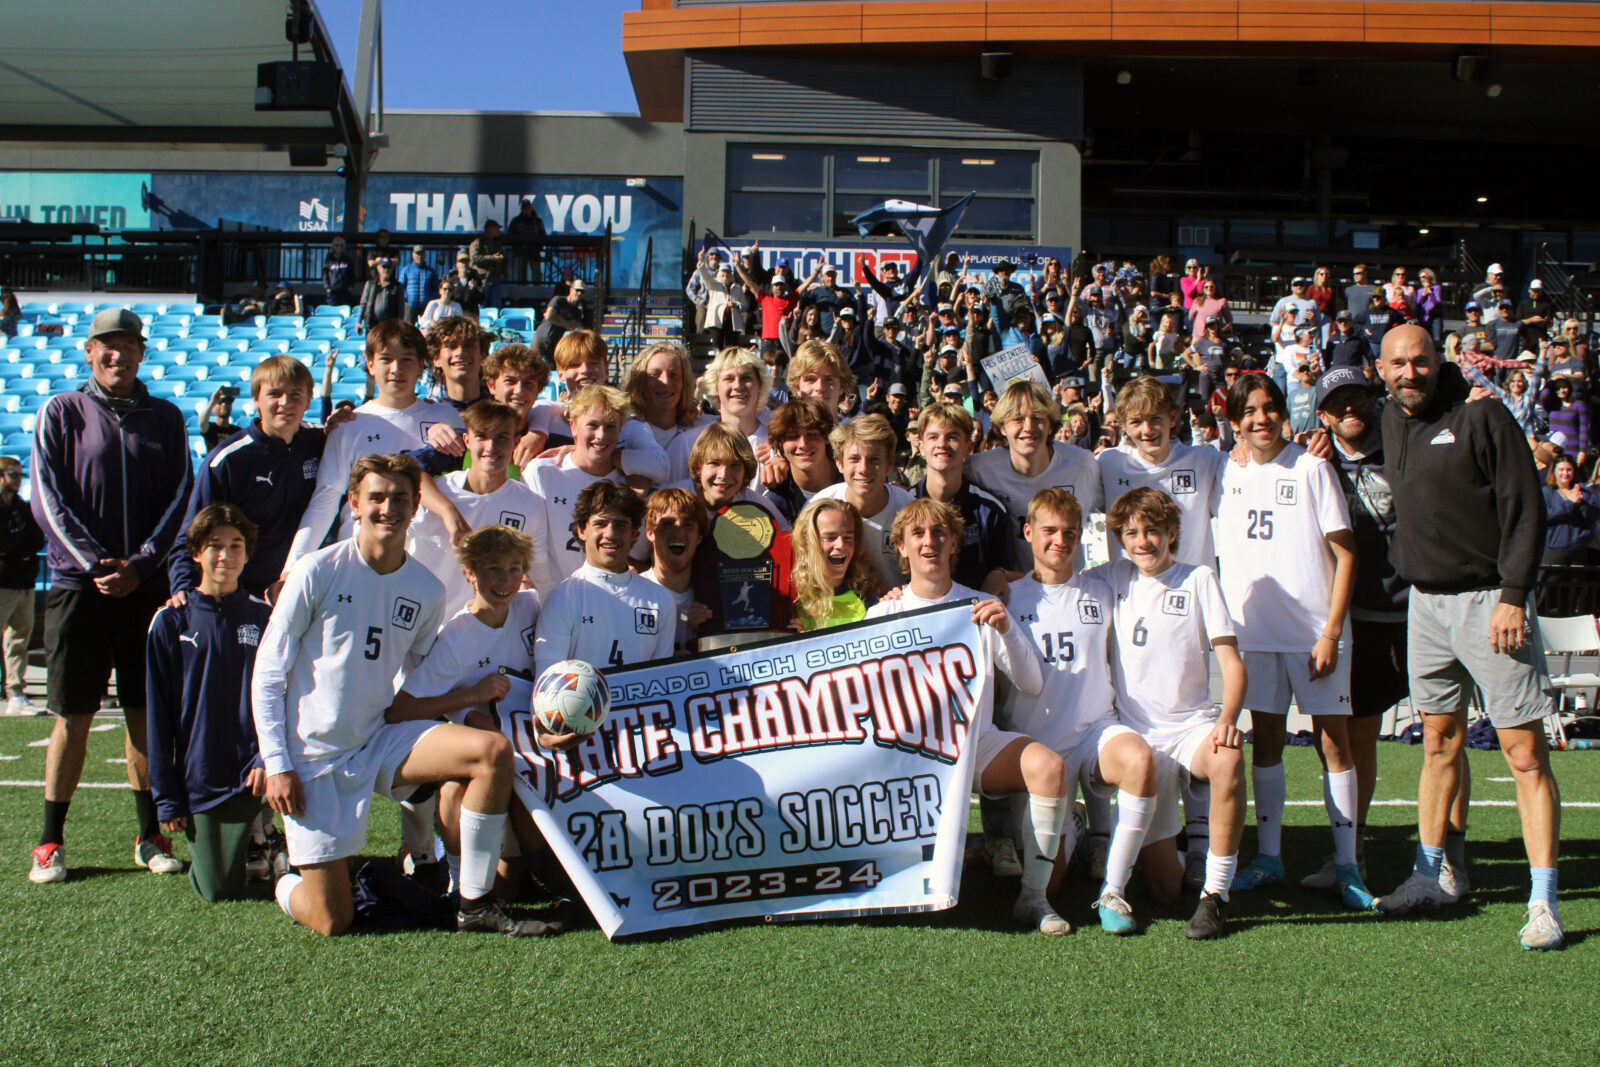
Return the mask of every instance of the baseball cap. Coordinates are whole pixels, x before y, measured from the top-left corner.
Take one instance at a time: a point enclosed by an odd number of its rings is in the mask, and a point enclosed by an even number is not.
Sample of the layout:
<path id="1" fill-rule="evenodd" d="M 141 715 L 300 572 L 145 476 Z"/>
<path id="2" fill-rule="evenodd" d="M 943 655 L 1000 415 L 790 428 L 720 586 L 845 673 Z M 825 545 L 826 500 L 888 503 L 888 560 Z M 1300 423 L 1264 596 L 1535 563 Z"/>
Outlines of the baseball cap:
<path id="1" fill-rule="evenodd" d="M 1017 269 L 1017 265 L 1013 262 L 1009 260 L 1003 260 L 994 267 L 995 273 L 1004 272 L 1013 272 Z"/>
<path id="2" fill-rule="evenodd" d="M 942 391 L 942 395 L 960 397 L 964 395 L 965 391 L 959 384 L 953 383 L 946 384 Z"/>
<path id="3" fill-rule="evenodd" d="M 1194 258 L 1189 258 L 1185 265 L 1185 269 L 1199 267 L 1200 265 L 1198 260 Z"/>
<path id="4" fill-rule="evenodd" d="M 939 347 L 938 354 L 941 356 L 947 354 L 955 354 L 959 352 L 958 346 L 946 344 Z"/>
<path id="5" fill-rule="evenodd" d="M 1477 310 L 1481 311 L 1481 307 L 1477 301 L 1468 301 L 1464 306 L 1464 310 L 1467 311 Z"/>
<path id="6" fill-rule="evenodd" d="M 1567 338 L 1563 336 L 1558 335 L 1550 338 L 1549 343 L 1550 348 L 1559 347 L 1566 348 L 1570 346 Z"/>
<path id="7" fill-rule="evenodd" d="M 465 251 L 460 251 L 457 256 L 455 261 L 460 262 L 464 262 L 462 261 L 470 262 L 470 257 L 469 253 Z"/>
<path id="8" fill-rule="evenodd" d="M 412 251 L 415 253 L 425 253 L 425 246 L 418 244 L 412 247 Z"/>
<path id="9" fill-rule="evenodd" d="M 1207 317 L 1205 325 L 1209 326 L 1214 325 L 1220 325 L 1224 322 L 1221 317 L 1216 315 L 1212 315 Z"/>
<path id="10" fill-rule="evenodd" d="M 1338 367 L 1326 371 L 1319 379 L 1316 385 L 1316 408 L 1321 409 L 1329 397 L 1339 389 L 1349 387 L 1358 387 L 1370 393 L 1371 387 L 1364 374 L 1353 367 Z"/>
<path id="11" fill-rule="evenodd" d="M 838 315 L 841 317 L 846 317 L 855 318 L 857 313 L 854 307 L 846 306 L 839 310 Z"/>
<path id="12" fill-rule="evenodd" d="M 782 276 L 774 276 L 771 284 L 774 286 L 781 286 L 788 287 L 788 279 Z"/>
<path id="13" fill-rule="evenodd" d="M 582 278 L 574 278 L 569 284 L 570 290 L 582 291 L 586 289 L 586 284 Z"/>
<path id="14" fill-rule="evenodd" d="M 1045 313 L 1040 320 L 1043 322 L 1048 322 L 1052 321 L 1056 322 L 1060 322 L 1061 320 L 1060 316 L 1054 313 Z"/>
<path id="15" fill-rule="evenodd" d="M 907 391 L 904 385 L 900 383 L 895 383 L 890 385 L 887 391 L 888 395 L 894 395 L 903 396 L 907 395 Z"/>
<path id="16" fill-rule="evenodd" d="M 1504 274 L 1504 266 L 1497 262 L 1489 265 L 1485 272 L 1489 274 Z"/>
<path id="17" fill-rule="evenodd" d="M 1541 279 L 1535 278 L 1529 282 L 1529 288 L 1535 290 L 1543 290 L 1543 284 Z"/>
<path id="18" fill-rule="evenodd" d="M 1291 281 L 1291 286 L 1300 285 L 1306 285 L 1308 280 L 1304 277 L 1294 277 Z"/>
<path id="19" fill-rule="evenodd" d="M 953 313 L 954 309 L 953 304 L 949 302 L 941 302 L 937 307 L 937 311 L 940 313 Z"/>
<path id="20" fill-rule="evenodd" d="M 93 319 L 86 340 L 91 340 L 114 333 L 128 333 L 143 340 L 143 324 L 138 315 L 126 308 L 107 308 L 97 313 Z"/>
<path id="21" fill-rule="evenodd" d="M 1353 322 L 1353 316 L 1349 310 L 1341 310 L 1334 316 L 1337 321 Z M 1472 306 L 1476 305 L 1468 305 Z"/>
<path id="22" fill-rule="evenodd" d="M 1498 307 L 1508 309 L 1512 308 L 1514 306 L 1510 300 L 1503 299 L 1499 302 Z"/>

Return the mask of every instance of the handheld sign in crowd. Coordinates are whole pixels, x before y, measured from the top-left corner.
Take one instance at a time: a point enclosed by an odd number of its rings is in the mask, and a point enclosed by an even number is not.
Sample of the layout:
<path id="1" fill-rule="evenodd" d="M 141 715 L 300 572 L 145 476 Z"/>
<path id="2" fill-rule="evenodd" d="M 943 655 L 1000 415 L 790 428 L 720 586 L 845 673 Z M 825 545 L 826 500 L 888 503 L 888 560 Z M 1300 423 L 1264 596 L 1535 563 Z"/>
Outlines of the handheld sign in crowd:
<path id="1" fill-rule="evenodd" d="M 551 753 L 537 746 L 530 708 L 531 684 L 518 678 L 498 705 L 501 727 L 515 746 L 516 790 L 608 938 L 755 917 L 786 920 L 934 911 L 957 903 L 972 781 L 976 723 L 986 721 L 993 685 L 988 650 L 964 602 L 790 637 L 762 645 L 606 671 L 612 694 L 611 714 L 593 735 L 570 753 Z"/>
<path id="2" fill-rule="evenodd" d="M 1042 368 L 1026 345 L 1014 345 L 982 359 L 981 363 L 997 393 L 1003 393 L 1011 383 L 1021 380 L 1035 382 L 1048 390 L 1050 386 Z"/>

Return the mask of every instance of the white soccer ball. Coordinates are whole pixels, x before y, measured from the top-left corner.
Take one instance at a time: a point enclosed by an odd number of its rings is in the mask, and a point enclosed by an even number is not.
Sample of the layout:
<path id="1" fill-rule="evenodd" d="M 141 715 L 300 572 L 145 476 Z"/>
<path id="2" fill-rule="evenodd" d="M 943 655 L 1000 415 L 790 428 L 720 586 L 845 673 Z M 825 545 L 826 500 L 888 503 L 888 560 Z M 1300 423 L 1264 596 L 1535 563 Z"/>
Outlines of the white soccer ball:
<path id="1" fill-rule="evenodd" d="M 535 685 L 532 701 L 532 710 L 545 730 L 551 734 L 575 733 L 580 735 L 592 733 L 605 719 L 610 709 L 611 700 L 608 682 L 591 664 L 577 660 L 566 660 L 554 664 L 541 674 Z"/>

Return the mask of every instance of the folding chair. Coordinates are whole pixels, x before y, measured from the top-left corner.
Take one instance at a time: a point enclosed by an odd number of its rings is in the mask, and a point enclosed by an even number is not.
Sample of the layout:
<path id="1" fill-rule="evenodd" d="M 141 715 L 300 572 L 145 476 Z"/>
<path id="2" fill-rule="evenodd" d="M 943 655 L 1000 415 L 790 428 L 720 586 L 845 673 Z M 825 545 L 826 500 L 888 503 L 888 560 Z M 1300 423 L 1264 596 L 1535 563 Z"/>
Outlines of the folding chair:
<path id="1" fill-rule="evenodd" d="M 1595 616 L 1591 614 L 1568 617 L 1538 617 L 1538 623 L 1546 657 L 1562 656 L 1563 660 L 1560 672 L 1551 671 L 1550 682 L 1556 701 L 1554 713 L 1547 718 L 1547 729 L 1553 746 L 1566 747 L 1566 738 L 1560 717 L 1567 706 L 1567 692 L 1573 690 L 1590 690 L 1589 707 L 1593 709 L 1596 694 L 1600 692 L 1600 672 L 1572 672 L 1573 655 L 1600 655 L 1600 627 Z"/>

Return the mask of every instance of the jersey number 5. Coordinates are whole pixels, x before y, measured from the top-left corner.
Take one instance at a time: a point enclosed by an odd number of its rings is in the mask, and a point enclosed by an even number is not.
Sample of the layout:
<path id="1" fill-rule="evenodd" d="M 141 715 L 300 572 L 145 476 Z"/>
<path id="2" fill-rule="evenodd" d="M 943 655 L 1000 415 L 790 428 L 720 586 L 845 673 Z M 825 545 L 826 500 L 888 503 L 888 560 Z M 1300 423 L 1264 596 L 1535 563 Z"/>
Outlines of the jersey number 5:
<path id="1" fill-rule="evenodd" d="M 383 631 L 381 627 L 369 626 L 366 639 L 365 658 L 373 661 L 378 660 L 381 654 L 381 641 Z"/>
<path id="2" fill-rule="evenodd" d="M 1250 509 L 1247 514 L 1248 523 L 1247 532 L 1247 539 L 1267 540 L 1272 539 L 1273 529 L 1272 510 L 1258 510 Z"/>

